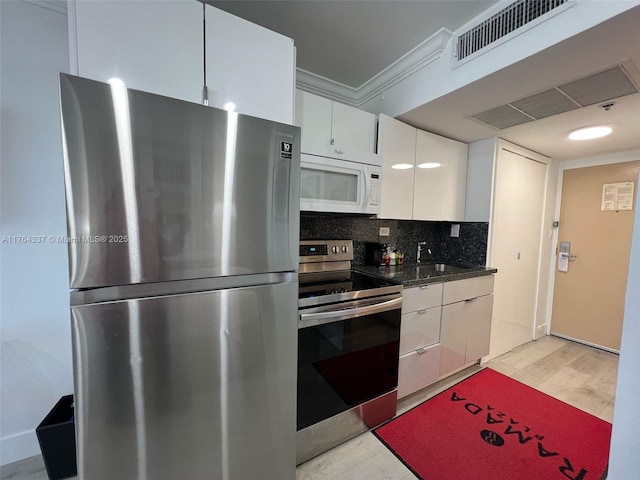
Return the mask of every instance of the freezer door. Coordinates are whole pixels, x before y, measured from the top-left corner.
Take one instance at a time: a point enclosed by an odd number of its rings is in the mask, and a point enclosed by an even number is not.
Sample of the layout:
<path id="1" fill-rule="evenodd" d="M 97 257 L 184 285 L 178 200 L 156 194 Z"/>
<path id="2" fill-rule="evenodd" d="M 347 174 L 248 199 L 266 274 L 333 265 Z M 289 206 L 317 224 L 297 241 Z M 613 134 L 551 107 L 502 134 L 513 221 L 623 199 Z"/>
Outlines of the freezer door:
<path id="1" fill-rule="evenodd" d="M 108 479 L 152 480 L 199 479 L 241 480 L 269 479 L 291 480 L 295 478 L 297 287 L 296 282 L 169 296 L 145 298 L 72 307 L 76 410 L 76 427 L 79 478 L 83 480 Z"/>
<path id="2" fill-rule="evenodd" d="M 68 233 L 71 288 L 82 288 L 273 272 L 294 271 L 298 265 L 300 128 L 235 113 L 72 76 L 61 74 L 60 79 Z"/>

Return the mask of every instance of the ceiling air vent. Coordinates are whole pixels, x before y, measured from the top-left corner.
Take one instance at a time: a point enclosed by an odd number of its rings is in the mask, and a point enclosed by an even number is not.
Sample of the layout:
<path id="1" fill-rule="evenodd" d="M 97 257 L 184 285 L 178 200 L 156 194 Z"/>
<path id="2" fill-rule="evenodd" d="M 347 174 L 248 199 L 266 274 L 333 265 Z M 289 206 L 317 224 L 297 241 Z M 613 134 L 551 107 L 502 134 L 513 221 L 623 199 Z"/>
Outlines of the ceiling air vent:
<path id="1" fill-rule="evenodd" d="M 458 61 L 463 59 L 489 45 L 508 34 L 567 2 L 567 0 L 518 0 L 466 32 L 457 37 L 457 57 Z"/>
<path id="2" fill-rule="evenodd" d="M 639 91 L 635 84 L 622 66 L 619 65 L 591 75 L 529 96 L 470 116 L 475 119 L 485 124 L 498 129 L 502 129 L 539 119 L 635 93 Z"/>

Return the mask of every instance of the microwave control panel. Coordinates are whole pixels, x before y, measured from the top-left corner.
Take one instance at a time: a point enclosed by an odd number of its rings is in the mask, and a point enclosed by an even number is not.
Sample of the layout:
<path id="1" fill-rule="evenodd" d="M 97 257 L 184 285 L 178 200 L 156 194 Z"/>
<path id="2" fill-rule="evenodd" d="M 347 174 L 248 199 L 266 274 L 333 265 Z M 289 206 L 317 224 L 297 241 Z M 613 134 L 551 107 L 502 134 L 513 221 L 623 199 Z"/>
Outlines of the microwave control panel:
<path id="1" fill-rule="evenodd" d="M 380 174 L 372 173 L 370 176 L 370 182 L 369 205 L 378 205 L 380 201 L 381 187 Z"/>

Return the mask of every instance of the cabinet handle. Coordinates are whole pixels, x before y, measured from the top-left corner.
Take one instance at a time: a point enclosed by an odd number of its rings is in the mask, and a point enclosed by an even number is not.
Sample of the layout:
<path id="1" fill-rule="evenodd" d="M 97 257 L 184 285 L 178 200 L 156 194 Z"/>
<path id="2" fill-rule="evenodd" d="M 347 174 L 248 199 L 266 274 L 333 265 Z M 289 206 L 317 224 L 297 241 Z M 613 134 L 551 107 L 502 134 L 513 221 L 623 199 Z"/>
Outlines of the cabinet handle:
<path id="1" fill-rule="evenodd" d="M 334 138 L 331 138 L 330 145 L 332 145 L 333 147 L 334 143 Z"/>
<path id="2" fill-rule="evenodd" d="M 421 354 L 426 353 L 426 349 L 421 347 L 420 349 L 419 347 L 416 351 L 417 354 Z"/>
<path id="3" fill-rule="evenodd" d="M 472 297 L 474 298 L 466 299 L 465 302 L 471 302 L 477 299 L 479 297 Z"/>
<path id="4" fill-rule="evenodd" d="M 418 287 L 422 290 L 426 289 L 430 286 L 428 285 L 425 285 Z"/>
<path id="5" fill-rule="evenodd" d="M 427 312 L 427 311 L 426 307 L 425 309 L 421 309 L 417 310 L 417 313 L 421 315 Z"/>

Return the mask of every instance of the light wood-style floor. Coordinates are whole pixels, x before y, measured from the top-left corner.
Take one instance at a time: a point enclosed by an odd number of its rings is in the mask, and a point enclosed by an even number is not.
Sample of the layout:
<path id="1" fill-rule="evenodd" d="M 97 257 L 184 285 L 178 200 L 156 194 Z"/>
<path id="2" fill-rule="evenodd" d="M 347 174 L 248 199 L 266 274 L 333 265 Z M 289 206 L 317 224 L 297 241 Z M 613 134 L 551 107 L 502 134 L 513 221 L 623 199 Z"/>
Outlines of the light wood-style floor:
<path id="1" fill-rule="evenodd" d="M 506 354 L 487 362 L 485 366 L 489 367 L 607 421 L 612 422 L 618 363 L 617 355 L 558 338 L 549 336 L 521 346 Z M 414 480 L 415 476 L 370 433 L 365 433 L 299 466 L 296 473 L 296 480 Z M 48 480 L 40 455 L 1 468 L 0 480 Z M 404 412 L 477 371 L 481 367 L 472 367 L 402 400 L 399 405 L 399 413 Z"/>

